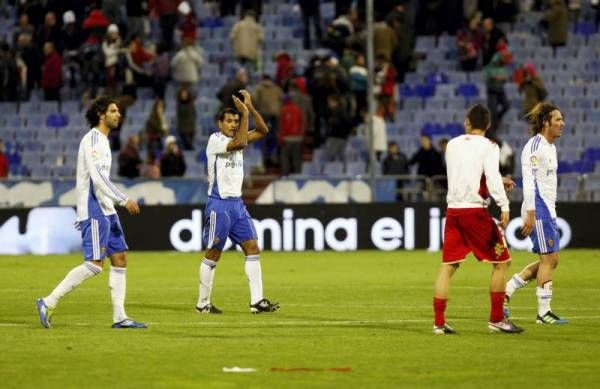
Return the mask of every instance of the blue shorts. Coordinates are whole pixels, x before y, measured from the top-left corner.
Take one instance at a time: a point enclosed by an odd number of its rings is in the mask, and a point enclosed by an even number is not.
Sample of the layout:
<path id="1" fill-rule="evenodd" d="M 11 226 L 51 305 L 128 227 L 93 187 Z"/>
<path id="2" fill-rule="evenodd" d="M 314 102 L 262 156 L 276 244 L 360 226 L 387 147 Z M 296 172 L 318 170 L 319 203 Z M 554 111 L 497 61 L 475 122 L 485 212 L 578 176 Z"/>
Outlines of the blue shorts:
<path id="1" fill-rule="evenodd" d="M 228 237 L 236 244 L 251 240 L 257 240 L 257 234 L 253 222 L 243 202 L 240 198 L 228 199 L 221 199 L 209 197 L 207 201 L 205 212 L 205 221 L 203 237 L 204 246 L 208 249 L 217 249 L 222 250 Z"/>
<path id="2" fill-rule="evenodd" d="M 93 217 L 79 223 L 81 228 L 82 240 L 82 247 L 85 260 L 101 260 L 110 255 L 128 250 L 123 231 L 117 214 L 113 214 L 105 217 Z"/>
<path id="3" fill-rule="evenodd" d="M 536 219 L 533 231 L 530 236 L 533 243 L 533 252 L 540 254 L 548 254 L 560 251 L 559 250 L 560 240 L 560 236 L 555 218 L 548 218 L 544 219 Z"/>

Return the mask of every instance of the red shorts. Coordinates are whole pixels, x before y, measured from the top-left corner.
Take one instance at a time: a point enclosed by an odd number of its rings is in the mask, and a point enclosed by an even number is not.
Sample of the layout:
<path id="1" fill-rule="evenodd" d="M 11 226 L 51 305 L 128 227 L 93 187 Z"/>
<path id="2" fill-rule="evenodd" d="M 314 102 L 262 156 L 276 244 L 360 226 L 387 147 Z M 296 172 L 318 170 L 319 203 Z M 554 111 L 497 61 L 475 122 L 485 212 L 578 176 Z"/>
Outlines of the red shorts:
<path id="1" fill-rule="evenodd" d="M 510 261 L 510 255 L 504 238 L 502 233 L 491 216 L 485 208 L 449 208 L 446 212 L 446 218 L 444 235 L 443 254 L 443 263 L 455 263 L 462 262 L 468 253 L 472 251 L 476 258 L 480 261 L 496 263 Z"/>

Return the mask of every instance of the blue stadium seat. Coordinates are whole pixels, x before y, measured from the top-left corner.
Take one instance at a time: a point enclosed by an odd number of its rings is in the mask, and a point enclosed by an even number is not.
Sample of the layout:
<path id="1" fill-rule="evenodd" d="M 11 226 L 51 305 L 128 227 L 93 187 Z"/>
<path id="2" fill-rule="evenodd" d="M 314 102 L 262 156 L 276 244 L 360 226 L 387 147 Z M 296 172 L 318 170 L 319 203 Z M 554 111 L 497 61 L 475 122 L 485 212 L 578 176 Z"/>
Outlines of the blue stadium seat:
<path id="1" fill-rule="evenodd" d="M 436 95 L 436 96 L 433 97 L 425 101 L 425 109 L 434 110 L 444 110 L 446 106 L 446 100 L 445 98 L 441 98 Z"/>
<path id="2" fill-rule="evenodd" d="M 578 161 L 575 161 L 572 165 L 573 172 L 584 174 L 590 173 L 594 171 L 594 165 L 595 164 L 590 161 L 582 160 Z"/>
<path id="3" fill-rule="evenodd" d="M 478 89 L 476 84 L 474 83 L 460 83 L 456 89 L 456 94 L 463 97 L 468 98 L 475 97 L 479 96 L 479 89 Z"/>
<path id="4" fill-rule="evenodd" d="M 321 175 L 321 165 L 320 163 L 315 161 L 309 162 L 303 161 L 302 166 L 301 172 L 303 175 L 312 176 L 317 176 Z"/>
<path id="5" fill-rule="evenodd" d="M 427 53 L 431 51 L 436 47 L 435 36 L 417 36 L 416 40 L 415 49 L 416 51 L 420 52 Z"/>
<path id="6" fill-rule="evenodd" d="M 364 175 L 367 171 L 367 166 L 365 162 L 363 161 L 354 161 L 352 162 L 348 162 L 346 168 L 346 174 L 353 176 L 357 176 Z"/>
<path id="7" fill-rule="evenodd" d="M 406 98 L 402 100 L 402 104 L 403 110 L 408 110 L 412 111 L 419 110 L 422 108 L 423 101 L 419 98 L 413 97 L 411 98 Z"/>
<path id="8" fill-rule="evenodd" d="M 587 37 L 596 33 L 596 27 L 595 23 L 591 22 L 581 22 L 576 25 L 575 32 L 576 34 L 581 35 L 585 37 Z"/>
<path id="9" fill-rule="evenodd" d="M 48 116 L 46 120 L 46 126 L 50 128 L 59 128 L 67 126 L 69 123 L 67 114 L 61 114 L 53 113 Z"/>
<path id="10" fill-rule="evenodd" d="M 447 109 L 450 110 L 457 111 L 461 111 L 465 109 L 465 99 L 461 97 L 457 97 L 453 96 L 447 100 L 446 105 Z"/>
<path id="11" fill-rule="evenodd" d="M 573 169 L 570 162 L 563 160 L 559 160 L 558 163 L 558 168 L 557 170 L 558 174 L 569 173 L 573 172 Z"/>
<path id="12" fill-rule="evenodd" d="M 455 96 L 455 92 L 456 86 L 452 84 L 442 84 L 437 86 L 435 90 L 435 96 L 444 99 L 450 99 L 454 97 Z"/>
<path id="13" fill-rule="evenodd" d="M 17 103 L 13 102 L 0 102 L 0 113 L 1 111 L 3 115 L 11 114 L 12 115 L 16 115 L 17 113 Z"/>
<path id="14" fill-rule="evenodd" d="M 331 161 L 326 163 L 325 163 L 323 167 L 323 175 L 328 176 L 339 176 L 344 174 L 344 163 L 339 161 Z"/>

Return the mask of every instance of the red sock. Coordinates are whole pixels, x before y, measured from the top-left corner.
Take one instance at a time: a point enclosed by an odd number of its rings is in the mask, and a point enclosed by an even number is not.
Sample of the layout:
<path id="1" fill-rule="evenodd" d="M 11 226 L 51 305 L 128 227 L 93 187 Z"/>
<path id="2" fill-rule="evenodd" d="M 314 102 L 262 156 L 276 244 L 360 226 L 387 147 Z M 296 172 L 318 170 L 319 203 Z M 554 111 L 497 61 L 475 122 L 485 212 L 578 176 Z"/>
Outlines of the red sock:
<path id="1" fill-rule="evenodd" d="M 491 304 L 490 322 L 495 323 L 503 320 L 504 316 L 503 309 L 503 304 L 505 292 L 490 292 Z"/>
<path id="2" fill-rule="evenodd" d="M 435 316 L 435 325 L 438 326 L 443 326 L 445 323 L 445 311 L 447 304 L 447 299 L 442 299 L 434 297 L 433 300 L 433 305 Z"/>

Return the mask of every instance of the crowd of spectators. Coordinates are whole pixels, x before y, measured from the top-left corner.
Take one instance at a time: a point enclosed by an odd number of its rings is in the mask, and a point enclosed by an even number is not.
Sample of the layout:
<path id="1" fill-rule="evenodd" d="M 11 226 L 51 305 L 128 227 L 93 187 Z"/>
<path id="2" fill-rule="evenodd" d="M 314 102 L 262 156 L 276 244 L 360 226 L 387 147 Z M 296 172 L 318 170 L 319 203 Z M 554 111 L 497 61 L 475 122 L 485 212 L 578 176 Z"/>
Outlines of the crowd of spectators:
<path id="1" fill-rule="evenodd" d="M 120 174 L 127 177 L 182 175 L 185 170 L 181 150 L 194 150 L 197 118 L 195 101 L 202 65 L 206 63 L 196 34 L 205 15 L 197 15 L 190 3 L 179 0 L 132 0 L 46 1 L 23 0 L 15 2 L 16 14 L 12 39 L 0 44 L 0 101 L 27 101 L 34 89 L 42 89 L 45 101 L 79 97 L 86 101 L 102 92 L 116 97 L 125 116 L 128 107 L 136 101 L 138 87 L 152 87 L 155 102 L 140 136 L 129 138 L 120 155 Z M 320 14 L 319 0 L 298 0 L 304 24 L 303 45 L 305 49 L 318 49 L 307 64 L 295 64 L 295 53 L 282 51 L 275 54 L 276 70 L 274 74 L 263 74 L 261 48 L 267 44 L 261 20 L 263 2 L 259 0 L 225 0 L 217 2 L 221 16 L 240 14 L 229 34 L 238 71 L 213 95 L 220 101 L 220 108 L 232 106 L 231 95 L 239 89 L 250 89 L 256 105 L 272 130 L 261 145 L 265 166 L 279 168 L 283 174 L 300 173 L 303 152 L 323 146 L 325 161 L 344 161 L 347 140 L 365 121 L 368 75 L 365 62 L 366 38 L 364 1 L 334 1 L 335 17 L 325 21 Z M 375 2 L 374 51 L 376 62 L 373 78 L 376 101 L 375 140 L 377 159 L 390 166 L 418 164 L 418 172 L 426 175 L 443 174 L 443 160 L 425 136 L 421 140 L 421 149 L 405 163 L 391 163 L 389 153 L 396 150 L 385 139 L 386 123 L 395 121 L 398 87 L 406 73 L 414 69 L 422 54 L 414 52 L 415 35 L 420 34 L 455 34 L 460 68 L 466 71 L 483 70 L 494 127 L 498 126 L 509 105 L 503 84 L 514 80 L 525 97 L 523 111 L 546 97 L 547 93 L 534 65 L 529 63 L 512 74 L 512 57 L 504 29 L 509 28 L 519 11 L 519 2 L 508 0 L 497 2 L 471 0 L 455 1 L 426 1 L 393 0 Z M 539 25 L 547 31 L 547 41 L 553 48 L 566 44 L 569 13 L 576 18 L 577 2 L 571 0 L 570 9 L 563 0 L 534 1 L 533 6 L 546 11 Z M 166 104 L 176 105 L 176 127 L 171 129 L 166 113 Z M 151 19 L 158 21 L 160 33 L 151 38 L 149 27 Z M 176 87 L 176 96 L 165 96 L 165 87 L 170 82 Z M 112 147 L 120 149 L 118 138 Z M 147 153 L 144 159 L 139 154 L 141 149 Z M 404 171 L 395 167 L 386 171 Z"/>

